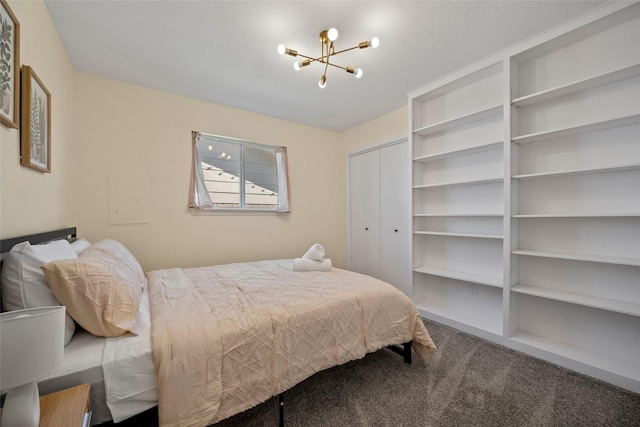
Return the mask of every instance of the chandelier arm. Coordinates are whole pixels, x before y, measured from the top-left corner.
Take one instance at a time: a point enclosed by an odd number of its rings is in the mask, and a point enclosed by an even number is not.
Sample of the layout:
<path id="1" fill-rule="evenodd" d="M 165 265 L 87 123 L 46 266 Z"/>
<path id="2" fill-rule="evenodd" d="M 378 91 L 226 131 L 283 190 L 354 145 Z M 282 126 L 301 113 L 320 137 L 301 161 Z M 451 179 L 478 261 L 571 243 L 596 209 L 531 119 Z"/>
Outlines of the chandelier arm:
<path id="1" fill-rule="evenodd" d="M 345 67 L 332 63 L 328 62 L 327 65 L 331 65 L 330 66 L 338 68 L 346 71 L 347 69 L 347 67 Z M 326 73 L 326 69 L 325 67 L 325 71 Z"/>
<path id="2" fill-rule="evenodd" d="M 330 57 L 331 56 L 334 56 L 339 54 L 342 53 L 356 49 L 359 49 L 359 45 L 346 49 L 336 52 L 331 53 Z"/>
<path id="3" fill-rule="evenodd" d="M 303 54 L 298 53 L 298 56 L 302 57 L 311 61 L 312 62 L 319 62 L 325 64 L 325 72 L 327 68 L 326 66 L 328 65 L 334 67 L 339 68 L 346 71 L 347 68 L 333 63 L 329 63 L 328 58 L 325 62 L 324 57 L 315 58 L 307 56 Z"/>
<path id="4" fill-rule="evenodd" d="M 297 55 L 304 58 L 309 60 L 313 62 L 319 62 L 324 63 L 323 57 L 315 58 L 311 57 L 298 53 Z"/>
<path id="5" fill-rule="evenodd" d="M 327 42 L 325 41 L 321 41 L 321 62 L 325 63 L 325 58 L 328 58 L 329 56 L 329 47 Z"/>
<path id="6" fill-rule="evenodd" d="M 327 58 L 327 62 L 326 60 L 325 65 L 324 73 L 322 74 L 326 75 L 327 71 L 329 65 L 335 66 L 335 65 L 330 63 L 329 60 L 328 56 Z"/>

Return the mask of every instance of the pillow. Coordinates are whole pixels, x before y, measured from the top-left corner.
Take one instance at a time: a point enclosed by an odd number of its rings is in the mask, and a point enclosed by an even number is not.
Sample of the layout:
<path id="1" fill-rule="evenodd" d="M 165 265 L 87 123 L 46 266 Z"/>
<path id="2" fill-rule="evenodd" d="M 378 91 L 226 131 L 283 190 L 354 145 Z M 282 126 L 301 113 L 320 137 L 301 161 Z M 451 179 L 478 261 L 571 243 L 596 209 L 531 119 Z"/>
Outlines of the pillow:
<path id="1" fill-rule="evenodd" d="M 81 253 L 78 259 L 55 261 L 41 266 L 56 297 L 65 305 L 72 318 L 85 329 L 96 336 L 113 337 L 121 335 L 127 332 L 138 335 L 135 329 L 143 287 L 138 280 L 120 261 L 101 251 L 90 248 Z"/>
<path id="2" fill-rule="evenodd" d="M 71 242 L 71 246 L 78 256 L 83 251 L 91 246 L 91 243 L 87 241 L 87 240 L 83 238 L 79 238 Z"/>
<path id="3" fill-rule="evenodd" d="M 117 241 L 109 239 L 105 239 L 95 244 L 90 247 L 94 250 L 102 252 L 109 255 L 121 263 L 122 267 L 129 271 L 132 276 L 136 278 L 139 283 L 143 286 L 146 284 L 146 278 L 143 270 L 139 263 L 132 253 L 123 245 Z"/>
<path id="4" fill-rule="evenodd" d="M 46 244 L 32 245 L 28 242 L 21 242 L 13 247 L 4 261 L 1 276 L 2 307 L 4 311 L 9 311 L 30 308 L 61 305 L 50 288 L 43 272 L 40 268 L 43 264 L 56 260 L 69 259 L 77 259 L 77 255 L 67 240 L 57 240 Z M 71 339 L 75 330 L 75 324 L 67 312 L 65 320 L 65 346 Z"/>

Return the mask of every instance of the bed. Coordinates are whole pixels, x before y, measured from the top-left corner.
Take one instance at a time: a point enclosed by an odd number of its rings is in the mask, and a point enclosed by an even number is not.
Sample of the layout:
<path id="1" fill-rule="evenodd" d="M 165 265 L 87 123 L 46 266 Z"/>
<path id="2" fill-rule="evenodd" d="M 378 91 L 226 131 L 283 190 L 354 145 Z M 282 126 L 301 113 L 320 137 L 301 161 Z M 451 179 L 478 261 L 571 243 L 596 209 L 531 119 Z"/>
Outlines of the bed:
<path id="1" fill-rule="evenodd" d="M 98 424 L 112 420 L 118 422 L 157 406 L 158 402 L 157 384 L 151 349 L 150 324 L 150 316 L 148 298 L 142 298 L 137 321 L 139 332 L 138 336 L 128 334 L 117 337 L 98 337 L 77 326 L 70 341 L 65 345 L 64 364 L 60 370 L 39 382 L 39 389 L 42 395 L 87 382 L 91 385 L 90 392 L 92 415 L 92 424 Z M 59 230 L 2 240 L 0 242 L 0 262 L 2 262 L 2 276 L 6 274 L 4 262 L 13 247 L 27 241 L 34 245 L 44 244 L 59 240 L 77 241 L 76 228 L 72 227 Z M 4 311 L 6 301 L 2 300 L 2 306 Z M 45 300 L 44 305 L 52 303 Z M 31 301 L 38 304 L 43 301 Z M 29 282 L 29 277 L 22 277 Z M 5 290 L 3 281 L 3 295 Z"/>
<path id="2" fill-rule="evenodd" d="M 393 286 L 368 276 L 335 268 L 327 272 L 295 272 L 292 260 L 270 260 L 195 268 L 157 270 L 144 274 L 135 320 L 126 309 L 127 323 L 117 326 L 126 332 L 116 337 L 97 337 L 85 331 L 76 332 L 65 348 L 65 368 L 41 383 L 41 392 L 49 392 L 82 382 L 91 382 L 94 424 L 109 418 L 119 421 L 157 405 L 161 426 L 208 425 L 229 417 L 282 393 L 318 371 L 363 357 L 367 353 L 391 346 L 404 345 L 400 351 L 408 361 L 412 349 L 426 363 L 436 349 L 412 302 Z M 57 260 L 44 265 L 50 287 L 73 315 L 77 309 L 58 288 L 59 277 L 52 277 L 52 268 L 75 266 L 81 261 Z M 116 258 L 115 273 L 129 279 L 140 274 L 133 255 L 118 249 L 109 256 Z M 92 259 L 100 242 L 78 254 L 78 260 Z M 76 239 L 74 228 L 61 233 L 64 238 Z M 106 253 L 120 247 L 111 243 L 101 249 Z M 2 252 L 6 251 L 9 242 L 2 245 Z"/>

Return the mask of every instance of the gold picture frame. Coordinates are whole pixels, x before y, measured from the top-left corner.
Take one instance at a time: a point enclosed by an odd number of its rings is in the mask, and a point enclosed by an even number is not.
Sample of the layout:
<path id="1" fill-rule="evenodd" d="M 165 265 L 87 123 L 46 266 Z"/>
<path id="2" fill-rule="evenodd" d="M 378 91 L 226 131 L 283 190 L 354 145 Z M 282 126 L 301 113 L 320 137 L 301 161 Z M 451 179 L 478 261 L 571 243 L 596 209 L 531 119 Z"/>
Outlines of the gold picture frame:
<path id="1" fill-rule="evenodd" d="M 22 105 L 21 118 L 21 165 L 46 173 L 51 172 L 51 95 L 31 67 L 23 65 L 21 78 L 22 83 L 21 98 Z"/>
<path id="2" fill-rule="evenodd" d="M 0 0 L 0 123 L 10 128 L 18 128 L 20 110 L 19 106 L 20 98 L 20 63 L 19 58 L 20 26 L 18 21 L 8 4 L 5 0 Z"/>

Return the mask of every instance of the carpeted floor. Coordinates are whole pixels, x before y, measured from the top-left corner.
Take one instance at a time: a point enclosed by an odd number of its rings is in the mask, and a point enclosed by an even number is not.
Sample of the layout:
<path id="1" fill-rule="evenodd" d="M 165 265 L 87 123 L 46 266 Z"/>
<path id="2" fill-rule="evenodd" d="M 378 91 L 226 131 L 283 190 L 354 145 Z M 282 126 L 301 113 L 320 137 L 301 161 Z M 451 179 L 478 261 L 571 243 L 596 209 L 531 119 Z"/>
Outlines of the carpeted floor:
<path id="1" fill-rule="evenodd" d="M 424 321 L 438 349 L 431 363 L 427 365 L 415 357 L 412 365 L 403 364 L 401 357 L 388 350 L 381 350 L 362 359 L 318 373 L 285 393 L 285 426 L 563 426 L 640 426 L 640 395 L 553 365 L 431 321 Z M 277 426 L 279 421 L 277 396 L 256 407 L 218 423 L 219 427 Z M 158 427 L 157 410 L 152 410 L 114 426 L 119 427 Z"/>

